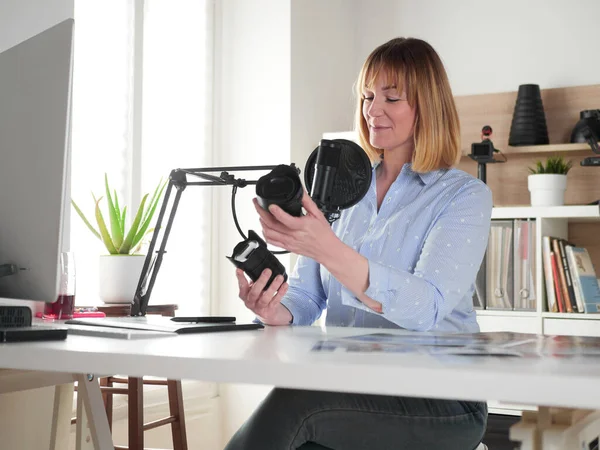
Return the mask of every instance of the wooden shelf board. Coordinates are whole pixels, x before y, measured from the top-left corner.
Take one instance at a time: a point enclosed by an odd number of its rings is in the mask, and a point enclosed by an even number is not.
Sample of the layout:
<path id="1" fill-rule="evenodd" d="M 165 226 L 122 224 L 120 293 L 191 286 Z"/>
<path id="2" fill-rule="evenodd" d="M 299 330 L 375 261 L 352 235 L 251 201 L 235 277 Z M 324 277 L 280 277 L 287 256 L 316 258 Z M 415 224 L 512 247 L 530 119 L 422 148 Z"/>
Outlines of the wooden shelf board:
<path id="1" fill-rule="evenodd" d="M 600 314 L 571 313 L 563 313 L 543 312 L 541 317 L 548 318 L 557 319 L 580 320 L 600 320 Z"/>
<path id="2" fill-rule="evenodd" d="M 492 219 L 534 218 L 563 218 L 570 219 L 574 221 L 596 221 L 600 220 L 600 207 L 597 205 L 565 205 L 563 206 L 543 207 L 521 206 L 514 206 L 494 207 L 492 213 Z"/>
<path id="3" fill-rule="evenodd" d="M 501 152 L 508 155 L 513 154 L 535 154 L 569 152 L 579 152 L 588 150 L 591 152 L 590 146 L 586 143 L 562 143 L 558 144 L 541 145 L 529 146 L 508 146 L 504 148 L 498 148 Z M 354 131 L 341 131 L 339 132 L 332 132 L 324 133 L 323 136 L 326 139 L 346 139 L 358 142 L 358 133 Z M 467 157 L 471 152 L 465 150 L 462 154 L 463 157 Z"/>
<path id="4" fill-rule="evenodd" d="M 483 310 L 477 309 L 475 313 L 479 316 L 492 316 L 515 317 L 529 317 L 534 318 L 538 316 L 538 313 L 534 311 L 529 311 L 507 310 Z"/>
<path id="5" fill-rule="evenodd" d="M 507 155 L 522 154 L 543 154 L 552 153 L 575 152 L 579 152 L 589 150 L 591 155 L 591 147 L 586 143 L 562 143 L 560 144 L 539 145 L 533 146 L 509 146 L 505 148 L 498 148 L 502 153 Z M 463 151 L 461 156 L 466 157 L 470 154 L 470 151 Z M 496 159 L 501 159 L 501 155 L 496 154 Z"/>

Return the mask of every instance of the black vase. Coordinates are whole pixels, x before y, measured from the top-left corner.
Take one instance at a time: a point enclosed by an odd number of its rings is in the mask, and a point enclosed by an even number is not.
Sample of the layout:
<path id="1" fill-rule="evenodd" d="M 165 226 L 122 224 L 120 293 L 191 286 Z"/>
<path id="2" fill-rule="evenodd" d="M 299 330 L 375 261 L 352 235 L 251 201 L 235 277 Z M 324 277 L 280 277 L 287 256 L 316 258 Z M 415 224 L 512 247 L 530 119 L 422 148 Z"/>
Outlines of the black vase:
<path id="1" fill-rule="evenodd" d="M 519 86 L 518 93 L 513 115 L 509 137 L 509 145 L 516 146 L 545 145 L 549 144 L 549 140 L 544 110 L 539 85 L 533 84 L 525 84 Z"/>

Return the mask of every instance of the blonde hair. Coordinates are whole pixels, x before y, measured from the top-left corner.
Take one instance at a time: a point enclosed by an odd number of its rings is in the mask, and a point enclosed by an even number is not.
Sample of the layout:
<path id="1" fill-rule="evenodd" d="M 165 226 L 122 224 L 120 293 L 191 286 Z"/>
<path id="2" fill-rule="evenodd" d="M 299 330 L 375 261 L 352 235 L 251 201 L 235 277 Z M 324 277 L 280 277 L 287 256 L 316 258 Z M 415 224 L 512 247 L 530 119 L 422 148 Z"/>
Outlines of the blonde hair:
<path id="1" fill-rule="evenodd" d="M 368 126 L 362 112 L 364 103 L 363 94 L 365 88 L 371 90 L 380 75 L 385 76 L 388 84 L 396 87 L 399 92 L 405 90 L 409 104 L 415 108 L 415 120 L 413 133 L 415 145 L 412 160 L 412 170 L 423 173 L 453 166 L 460 157 L 460 125 L 455 104 L 446 71 L 441 60 L 433 47 L 423 40 L 412 38 L 395 38 L 376 48 L 365 61 L 359 75 L 356 85 L 357 104 L 355 120 L 361 146 L 366 150 L 372 160 L 378 159 L 384 150 L 375 148 L 370 144 Z"/>

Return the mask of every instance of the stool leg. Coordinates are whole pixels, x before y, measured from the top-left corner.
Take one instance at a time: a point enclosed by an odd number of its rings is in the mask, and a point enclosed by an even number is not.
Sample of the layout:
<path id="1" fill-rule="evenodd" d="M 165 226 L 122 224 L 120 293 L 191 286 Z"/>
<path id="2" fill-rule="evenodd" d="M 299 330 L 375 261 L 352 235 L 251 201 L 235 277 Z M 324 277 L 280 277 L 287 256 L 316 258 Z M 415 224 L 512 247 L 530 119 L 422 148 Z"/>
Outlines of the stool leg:
<path id="1" fill-rule="evenodd" d="M 143 378 L 129 377 L 128 380 L 128 413 L 129 417 L 128 432 L 129 450 L 144 450 L 144 437 L 143 406 Z"/>
<path id="2" fill-rule="evenodd" d="M 175 421 L 171 423 L 173 443 L 174 450 L 188 450 L 187 441 L 185 421 L 185 416 L 183 402 L 182 386 L 180 380 L 167 380 L 169 403 L 170 411 L 170 415 L 176 417 Z"/>

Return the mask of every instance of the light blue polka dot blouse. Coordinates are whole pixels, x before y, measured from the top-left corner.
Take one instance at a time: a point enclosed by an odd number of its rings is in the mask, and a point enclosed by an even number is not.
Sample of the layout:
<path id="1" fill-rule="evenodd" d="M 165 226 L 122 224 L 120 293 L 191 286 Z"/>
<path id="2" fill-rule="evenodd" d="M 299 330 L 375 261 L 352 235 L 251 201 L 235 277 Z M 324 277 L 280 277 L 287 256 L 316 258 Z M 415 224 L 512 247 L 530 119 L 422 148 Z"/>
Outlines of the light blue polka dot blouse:
<path id="1" fill-rule="evenodd" d="M 383 314 L 376 313 L 365 306 L 323 267 L 310 258 L 300 256 L 289 280 L 289 291 L 281 301 L 293 315 L 293 325 L 311 325 L 326 310 L 326 324 L 333 326 L 388 328 L 401 328 L 420 331 L 475 332 L 479 330 L 472 302 L 475 278 L 484 255 L 489 234 L 492 206 L 492 193 L 483 182 L 458 169 L 438 170 L 423 174 L 413 172 L 410 163 L 404 165 L 399 175 L 388 191 L 378 213 L 376 197 L 375 172 L 378 162 L 373 166 L 373 177 L 369 191 L 357 205 L 342 212 L 341 217 L 332 225 L 336 235 L 346 244 L 367 258 L 369 263 L 369 286 L 365 294 L 383 305 Z"/>

